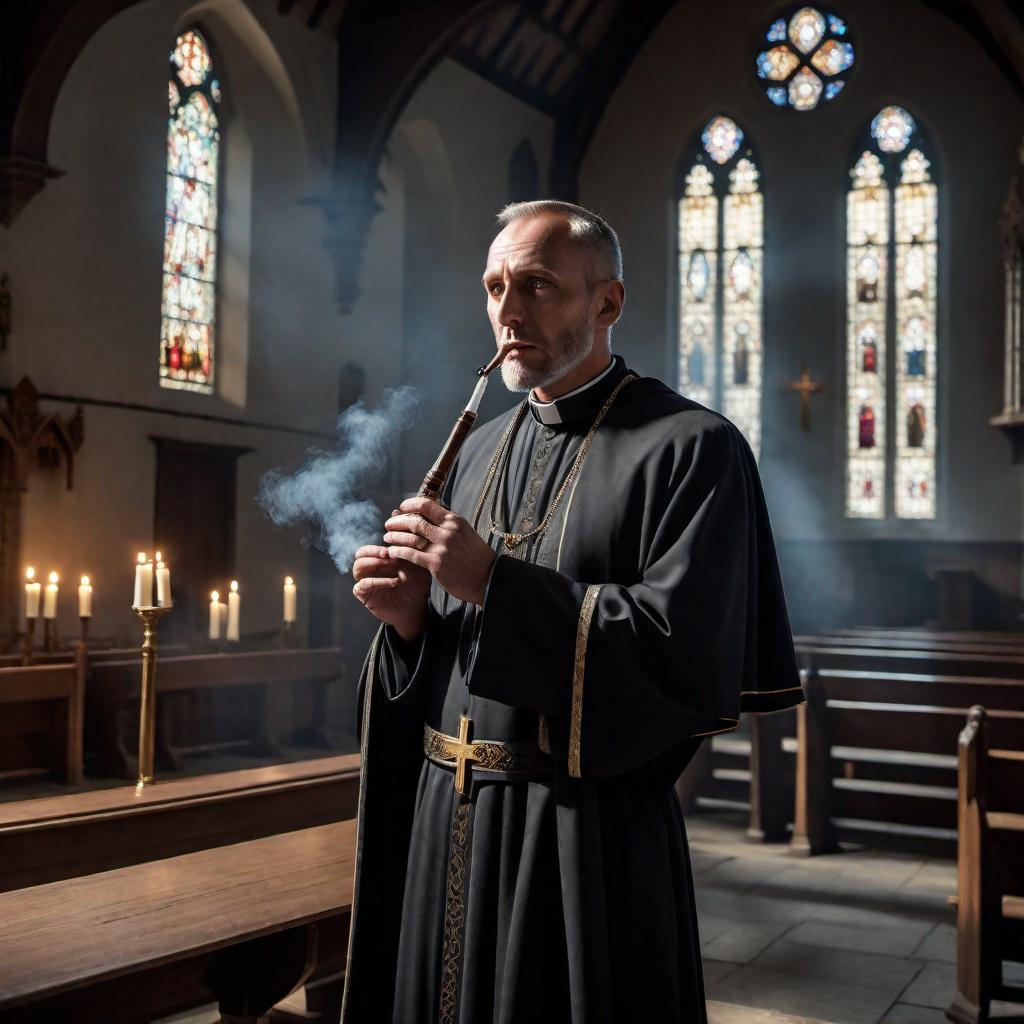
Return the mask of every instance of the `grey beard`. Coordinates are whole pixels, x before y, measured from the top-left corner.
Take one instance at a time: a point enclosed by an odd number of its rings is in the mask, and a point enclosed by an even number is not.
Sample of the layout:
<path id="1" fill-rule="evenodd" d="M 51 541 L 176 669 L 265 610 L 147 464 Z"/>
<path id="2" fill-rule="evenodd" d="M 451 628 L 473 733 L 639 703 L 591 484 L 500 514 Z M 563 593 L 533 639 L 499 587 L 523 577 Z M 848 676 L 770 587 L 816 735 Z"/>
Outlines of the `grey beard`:
<path id="1" fill-rule="evenodd" d="M 577 326 L 563 331 L 558 338 L 558 350 L 550 367 L 531 370 L 521 364 L 511 364 L 506 361 L 501 364 L 502 380 L 509 391 L 515 393 L 527 392 L 537 388 L 544 388 L 556 382 L 581 364 L 591 352 L 593 344 L 593 329 L 591 324 L 585 321 Z"/>

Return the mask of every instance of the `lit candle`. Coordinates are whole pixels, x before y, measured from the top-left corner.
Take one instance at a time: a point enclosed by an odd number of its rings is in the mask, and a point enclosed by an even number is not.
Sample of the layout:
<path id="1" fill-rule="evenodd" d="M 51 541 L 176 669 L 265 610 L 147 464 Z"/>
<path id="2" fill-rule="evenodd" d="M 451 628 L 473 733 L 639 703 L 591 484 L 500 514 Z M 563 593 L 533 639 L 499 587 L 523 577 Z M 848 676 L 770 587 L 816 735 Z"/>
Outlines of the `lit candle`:
<path id="1" fill-rule="evenodd" d="M 209 639 L 216 640 L 220 639 L 221 627 L 221 614 L 222 606 L 219 600 L 219 592 L 215 590 L 211 592 L 211 599 L 209 613 Z"/>
<path id="2" fill-rule="evenodd" d="M 92 609 L 92 586 L 88 575 L 82 575 L 78 592 L 79 600 L 79 618 L 91 617 Z"/>
<path id="3" fill-rule="evenodd" d="M 139 552 L 137 558 L 133 608 L 151 607 L 153 603 L 153 564 L 147 558 L 145 552 Z"/>
<path id="4" fill-rule="evenodd" d="M 60 578 L 55 571 L 50 573 L 49 577 L 49 581 L 46 587 L 44 598 L 43 618 L 52 620 L 57 618 L 57 602 L 59 591 L 58 583 Z"/>
<path id="5" fill-rule="evenodd" d="M 227 606 L 227 621 L 226 640 L 231 641 L 239 641 L 240 596 L 238 592 L 238 582 L 234 580 L 231 583 Z"/>
<path id="6" fill-rule="evenodd" d="M 41 589 L 41 585 L 39 581 L 35 580 L 35 569 L 29 566 L 26 571 L 25 596 L 25 612 L 26 618 L 34 619 L 39 616 L 39 612 Z"/>
<path id="7" fill-rule="evenodd" d="M 296 587 L 291 576 L 285 578 L 283 593 L 283 618 L 285 623 L 294 623 L 296 619 L 297 591 Z"/>
<path id="8" fill-rule="evenodd" d="M 161 555 L 158 551 L 156 554 L 156 572 L 155 576 L 156 580 L 157 605 L 161 607 L 173 607 L 173 602 L 171 593 L 170 582 L 169 569 L 161 559 Z"/>

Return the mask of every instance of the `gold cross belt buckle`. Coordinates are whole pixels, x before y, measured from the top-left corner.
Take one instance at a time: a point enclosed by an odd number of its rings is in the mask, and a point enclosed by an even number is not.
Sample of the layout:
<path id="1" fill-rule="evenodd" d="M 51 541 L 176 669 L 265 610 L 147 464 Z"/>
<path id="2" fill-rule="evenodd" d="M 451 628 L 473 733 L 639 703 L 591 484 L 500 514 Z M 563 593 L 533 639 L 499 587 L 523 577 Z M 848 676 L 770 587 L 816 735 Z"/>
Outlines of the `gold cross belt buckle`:
<path id="1" fill-rule="evenodd" d="M 460 715 L 458 736 L 449 736 L 434 729 L 429 725 L 424 726 L 424 753 L 429 760 L 444 767 L 455 769 L 455 791 L 464 798 L 469 788 L 469 768 L 477 771 L 510 775 L 549 775 L 552 768 L 551 758 L 534 743 L 469 739 L 473 720 L 465 715 Z"/>

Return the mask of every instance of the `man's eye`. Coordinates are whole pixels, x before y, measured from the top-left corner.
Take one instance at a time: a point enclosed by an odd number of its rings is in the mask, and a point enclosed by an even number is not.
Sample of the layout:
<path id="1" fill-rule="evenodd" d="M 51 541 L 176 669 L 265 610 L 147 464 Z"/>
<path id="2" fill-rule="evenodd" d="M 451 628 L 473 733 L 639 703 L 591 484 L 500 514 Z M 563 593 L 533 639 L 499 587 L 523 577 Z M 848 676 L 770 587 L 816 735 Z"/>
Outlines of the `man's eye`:
<path id="1" fill-rule="evenodd" d="M 538 277 L 531 278 L 531 287 L 535 290 L 539 290 L 548 286 L 549 282 L 545 279 Z"/>
<path id="2" fill-rule="evenodd" d="M 503 289 L 503 285 L 499 283 L 494 283 L 489 288 L 489 293 L 493 296 L 498 296 L 502 293 Z"/>

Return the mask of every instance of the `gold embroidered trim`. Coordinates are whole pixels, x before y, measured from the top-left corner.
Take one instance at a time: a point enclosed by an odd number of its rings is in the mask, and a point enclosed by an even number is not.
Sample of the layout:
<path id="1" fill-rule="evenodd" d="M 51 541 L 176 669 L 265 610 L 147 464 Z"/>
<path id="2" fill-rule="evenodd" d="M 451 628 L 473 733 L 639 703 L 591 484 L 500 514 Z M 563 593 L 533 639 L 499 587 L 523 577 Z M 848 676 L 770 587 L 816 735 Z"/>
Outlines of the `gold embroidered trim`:
<path id="1" fill-rule="evenodd" d="M 797 686 L 774 690 L 745 690 L 741 691 L 741 696 L 747 696 L 752 695 L 756 696 L 783 693 L 802 691 L 803 686 Z"/>
<path id="2" fill-rule="evenodd" d="M 572 698 L 568 755 L 568 770 L 570 777 L 579 778 L 581 774 L 581 738 L 583 691 L 587 647 L 591 622 L 600 590 L 600 585 L 590 585 L 584 597 L 577 630 L 572 691 Z"/>
<path id="3" fill-rule="evenodd" d="M 363 712 L 361 724 L 362 734 L 360 740 L 360 792 L 357 804 L 356 840 L 357 855 L 360 848 L 362 829 L 362 799 L 368 760 L 368 741 L 373 690 L 376 679 L 376 664 L 384 631 L 383 623 L 379 628 L 372 642 L 367 663 L 367 681 L 363 701 Z M 354 886 L 350 919 L 350 931 L 346 959 L 345 979 L 340 1020 L 344 1021 L 347 1008 L 354 932 L 358 909 L 358 893 Z"/>
<path id="4" fill-rule="evenodd" d="M 461 977 L 463 940 L 465 920 L 465 890 L 467 871 L 467 856 L 470 832 L 470 802 L 460 800 L 454 810 L 451 827 L 446 894 L 445 920 L 441 968 L 439 1015 L 439 1024 L 456 1024 L 456 1018 Z"/>
<path id="5" fill-rule="evenodd" d="M 537 740 L 538 746 L 543 752 L 550 755 L 551 751 L 547 719 L 545 713 L 540 713 L 538 717 L 538 736 Z"/>

